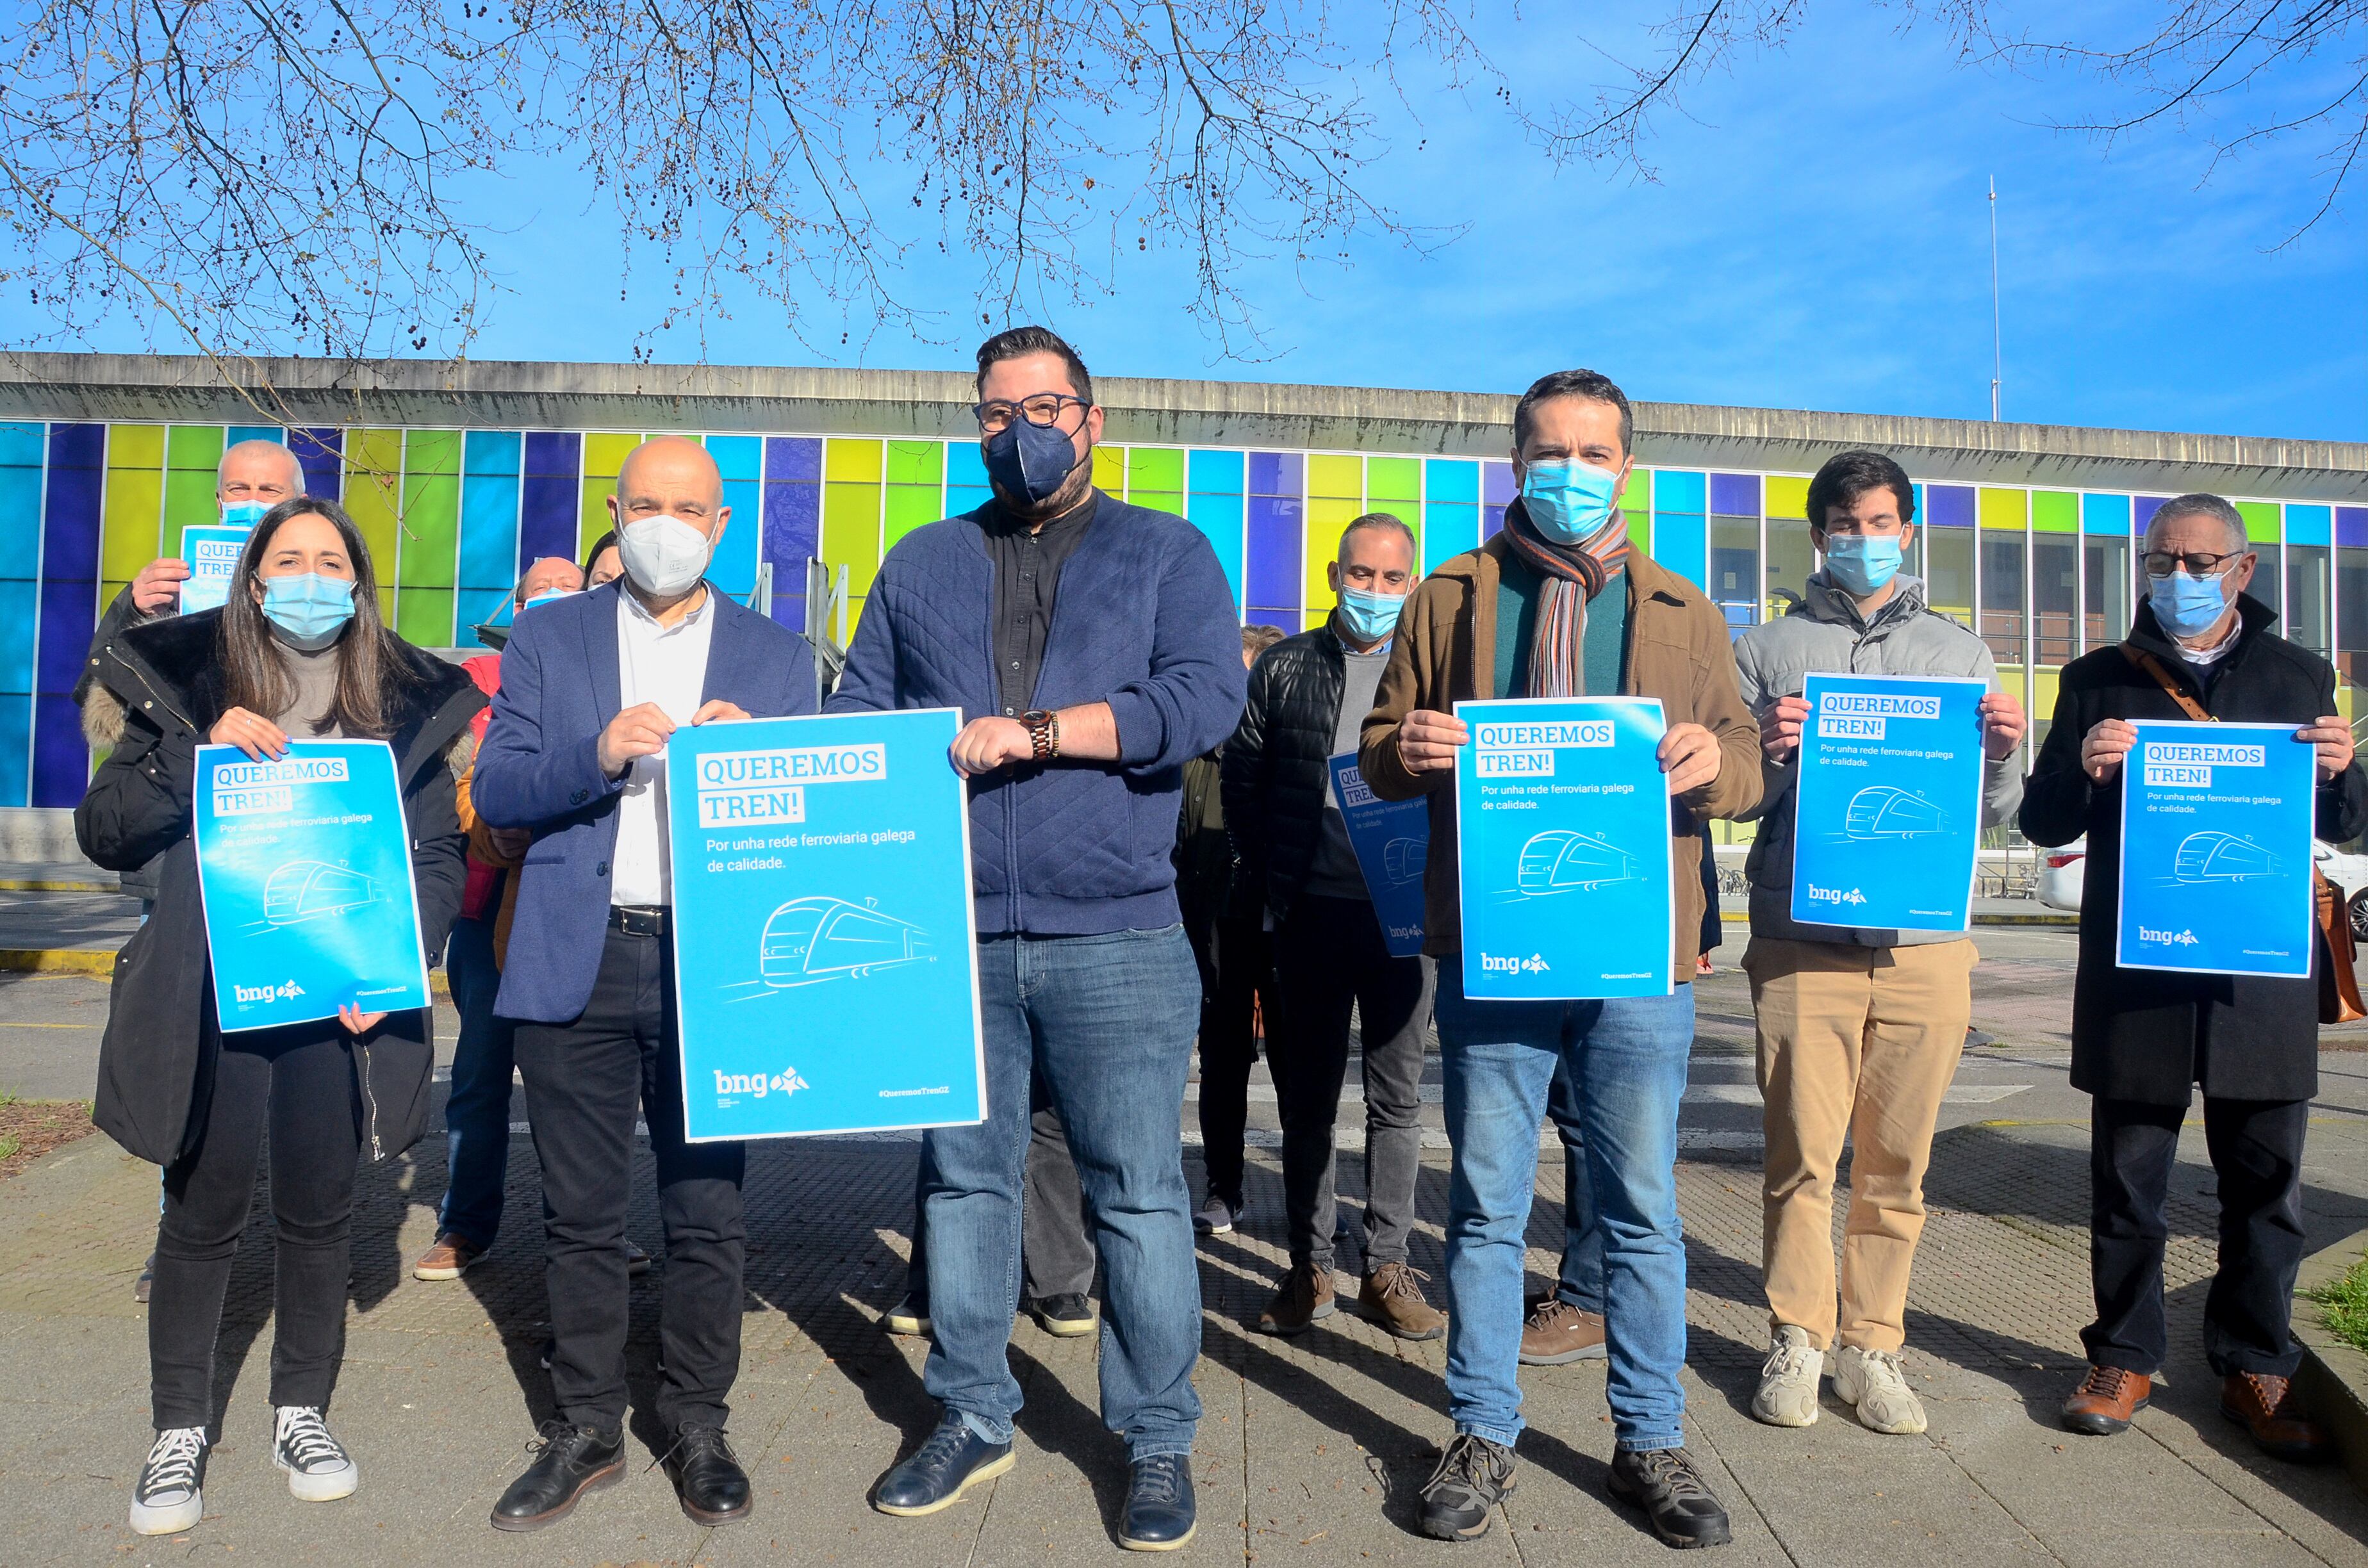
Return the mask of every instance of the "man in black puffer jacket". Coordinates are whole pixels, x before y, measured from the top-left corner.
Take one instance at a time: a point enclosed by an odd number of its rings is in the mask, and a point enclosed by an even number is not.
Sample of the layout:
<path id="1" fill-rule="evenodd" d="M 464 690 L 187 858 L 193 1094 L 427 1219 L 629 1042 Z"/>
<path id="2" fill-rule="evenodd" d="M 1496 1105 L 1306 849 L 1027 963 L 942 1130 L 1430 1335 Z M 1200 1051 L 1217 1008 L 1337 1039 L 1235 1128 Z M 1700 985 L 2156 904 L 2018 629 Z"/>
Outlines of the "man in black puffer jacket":
<path id="1" fill-rule="evenodd" d="M 1352 1005 L 1360 1010 L 1367 1131 L 1366 1275 L 1358 1301 L 1365 1313 L 1402 1338 L 1430 1339 L 1444 1334 L 1445 1318 L 1426 1301 L 1406 1256 L 1419 1155 L 1418 1090 L 1435 973 L 1430 958 L 1391 958 L 1330 785 L 1329 757 L 1354 751 L 1388 656 L 1400 608 L 1417 576 L 1415 537 L 1401 519 L 1376 512 L 1349 523 L 1327 574 L 1341 602 L 1326 625 L 1277 643 L 1253 667 L 1244 718 L 1222 756 L 1223 811 L 1246 886 L 1260 898 L 1273 934 L 1277 1017 L 1270 1023 L 1269 1054 L 1281 1111 L 1291 1269 L 1258 1324 L 1262 1332 L 1292 1335 L 1334 1311 L 1334 1130 L 1345 1075 Z"/>

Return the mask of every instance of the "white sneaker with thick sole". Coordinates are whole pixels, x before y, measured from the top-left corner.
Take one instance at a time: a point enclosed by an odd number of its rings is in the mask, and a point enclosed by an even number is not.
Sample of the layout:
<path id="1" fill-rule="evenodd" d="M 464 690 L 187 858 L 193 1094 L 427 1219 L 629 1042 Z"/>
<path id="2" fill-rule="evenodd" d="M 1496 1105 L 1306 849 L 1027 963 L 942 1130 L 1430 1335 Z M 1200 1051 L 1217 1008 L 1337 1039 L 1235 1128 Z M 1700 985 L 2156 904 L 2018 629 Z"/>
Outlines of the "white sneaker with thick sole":
<path id="1" fill-rule="evenodd" d="M 1798 1428 L 1812 1426 L 1820 1415 L 1819 1381 L 1823 1369 L 1824 1354 L 1813 1346 L 1807 1331 L 1789 1324 L 1776 1328 L 1751 1405 L 1751 1415 L 1766 1425 Z"/>
<path id="2" fill-rule="evenodd" d="M 152 1536 L 176 1534 L 191 1528 L 201 1519 L 203 1509 L 200 1489 L 209 1449 L 203 1427 L 170 1428 L 157 1433 L 137 1482 L 130 1511 L 130 1528 L 138 1534 Z"/>
<path id="3" fill-rule="evenodd" d="M 327 1428 L 320 1410 L 314 1407 L 276 1407 L 272 1461 L 288 1473 L 290 1494 L 300 1501 L 321 1502 L 338 1500 L 353 1494 L 359 1484 L 359 1467 Z"/>
<path id="4" fill-rule="evenodd" d="M 1841 1345 L 1837 1349 L 1832 1380 L 1838 1397 L 1853 1407 L 1861 1423 L 1873 1432 L 1895 1435 L 1924 1434 L 1928 1419 L 1919 1400 L 1905 1381 L 1900 1355 Z"/>

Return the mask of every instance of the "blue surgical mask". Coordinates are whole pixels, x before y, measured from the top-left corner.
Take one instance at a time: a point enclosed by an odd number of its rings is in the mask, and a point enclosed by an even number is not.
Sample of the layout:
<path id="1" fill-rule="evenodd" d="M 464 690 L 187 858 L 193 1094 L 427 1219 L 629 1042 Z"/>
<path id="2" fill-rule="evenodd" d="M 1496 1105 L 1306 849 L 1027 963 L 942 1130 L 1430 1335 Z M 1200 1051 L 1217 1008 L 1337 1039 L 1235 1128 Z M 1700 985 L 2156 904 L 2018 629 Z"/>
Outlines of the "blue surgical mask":
<path id="1" fill-rule="evenodd" d="M 2178 570 L 2167 576 L 2149 576 L 2148 601 L 2159 624 L 2175 637 L 2191 638 L 2203 634 L 2220 619 L 2228 608 L 2228 599 L 2219 574 L 2198 578 Z"/>
<path id="2" fill-rule="evenodd" d="M 1600 531 L 1611 515 L 1619 479 L 1616 473 L 1584 463 L 1557 461 L 1531 464 L 1525 469 L 1521 494 L 1527 515 L 1544 539 L 1565 546 L 1578 544 Z"/>
<path id="3" fill-rule="evenodd" d="M 1903 563 L 1901 540 L 1896 535 L 1837 534 L 1827 537 L 1826 567 L 1830 577 L 1852 596 L 1862 598 L 1882 590 Z"/>
<path id="4" fill-rule="evenodd" d="M 314 652 L 334 642 L 354 614 L 353 582 L 309 573 L 263 579 L 263 613 L 292 646 Z"/>
<path id="5" fill-rule="evenodd" d="M 573 590 L 552 590 L 533 596 L 527 599 L 520 609 L 529 608 L 573 596 Z"/>
<path id="6" fill-rule="evenodd" d="M 266 504 L 256 502 L 230 504 L 222 508 L 221 521 L 225 526 L 252 528 L 259 523 L 270 508 Z"/>
<path id="7" fill-rule="evenodd" d="M 1360 643 L 1372 643 L 1394 635 L 1406 597 L 1403 595 L 1384 595 L 1345 586 L 1340 590 L 1338 610 L 1342 627 L 1350 640 Z"/>
<path id="8" fill-rule="evenodd" d="M 1055 494 L 1079 464 L 1071 436 L 1056 426 L 1036 426 L 1016 413 L 1008 426 L 986 439 L 984 450 L 985 466 L 992 482 L 1007 497 L 1027 504 L 1041 504 Z"/>

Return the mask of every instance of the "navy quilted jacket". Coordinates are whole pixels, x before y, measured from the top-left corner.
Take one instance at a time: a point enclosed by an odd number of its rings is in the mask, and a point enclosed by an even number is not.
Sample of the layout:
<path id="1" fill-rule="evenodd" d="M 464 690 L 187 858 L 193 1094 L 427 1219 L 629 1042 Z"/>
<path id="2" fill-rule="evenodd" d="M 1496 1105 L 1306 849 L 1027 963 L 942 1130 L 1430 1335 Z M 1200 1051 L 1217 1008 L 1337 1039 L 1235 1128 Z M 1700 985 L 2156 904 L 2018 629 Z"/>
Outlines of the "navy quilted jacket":
<path id="1" fill-rule="evenodd" d="M 974 903 L 980 934 L 1084 935 L 1163 927 L 1178 921 L 1172 862 L 1183 764 L 1231 734 L 1244 709 L 1245 678 L 1233 593 L 1208 541 L 1186 520 L 1103 497 L 1095 521 L 1062 570 L 1033 705 L 1050 710 L 1105 699 L 1113 710 L 1122 757 L 1110 763 L 1063 761 L 1003 770 L 970 783 Z M 978 513 L 941 520 L 910 533 L 889 551 L 870 591 L 842 681 L 826 711 L 953 707 L 970 718 L 999 710 L 989 631 L 994 582 Z"/>

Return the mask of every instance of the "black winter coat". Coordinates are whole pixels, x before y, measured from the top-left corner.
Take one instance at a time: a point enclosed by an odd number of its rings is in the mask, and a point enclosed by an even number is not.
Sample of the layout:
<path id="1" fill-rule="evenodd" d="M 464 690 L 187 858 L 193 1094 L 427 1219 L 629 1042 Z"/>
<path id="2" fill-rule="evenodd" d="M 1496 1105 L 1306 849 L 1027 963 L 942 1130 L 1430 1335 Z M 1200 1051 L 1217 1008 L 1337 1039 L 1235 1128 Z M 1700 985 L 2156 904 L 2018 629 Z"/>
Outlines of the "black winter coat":
<path id="1" fill-rule="evenodd" d="M 2317 1093 L 2319 967 L 2328 960 L 2324 941 L 2317 944 L 2312 979 L 2228 977 L 2123 969 L 2115 962 L 2122 834 L 2122 779 L 2093 787 L 2078 763 L 2084 736 L 2102 720 L 2182 720 L 2188 716 L 2148 673 L 2115 647 L 2092 652 L 2063 669 L 2052 727 L 2026 786 L 2020 814 L 2021 832 L 2037 845 L 2054 846 L 2088 835 L 2073 1017 L 2072 1085 L 2092 1095 L 2158 1105 L 2187 1105 L 2197 1083 L 2208 1097 L 2272 1101 L 2307 1100 Z M 2139 608 L 2129 642 L 2149 652 L 2206 711 L 2226 722 L 2305 725 L 2337 710 L 2334 670 L 2325 660 L 2268 631 L 2276 614 L 2249 596 L 2242 596 L 2240 638 L 2206 694 L 2146 606 Z M 2315 833 L 2340 843 L 2368 830 L 2368 778 L 2358 763 L 2317 790 Z"/>
<path id="2" fill-rule="evenodd" d="M 1322 833 L 1332 742 L 1346 684 L 1345 656 L 1328 627 L 1290 636 L 1263 653 L 1250 671 L 1245 711 L 1234 736 L 1222 747 L 1222 795 L 1224 819 L 1237 861 L 1237 883 L 1247 891 L 1248 910 L 1270 909 L 1278 920 L 1286 915 L 1308 876 Z"/>
<path id="3" fill-rule="evenodd" d="M 97 771 L 74 816 L 83 851 L 104 868 L 127 870 L 162 857 L 154 913 L 118 954 L 93 1119 L 131 1153 L 162 1165 L 185 1153 L 206 1121 L 220 1038 L 191 830 L 195 752 L 224 709 L 215 651 L 219 610 L 125 626 L 103 646 L 85 722 L 113 748 Z M 469 720 L 485 700 L 463 671 L 403 644 L 414 681 L 396 684 L 390 699 L 391 735 L 411 839 L 424 949 L 436 963 L 462 895 L 466 840 L 456 815 L 454 751 L 469 742 Z M 433 1068 L 432 1008 L 394 1013 L 354 1043 L 359 1139 L 373 1160 L 399 1154 L 426 1131 Z"/>

